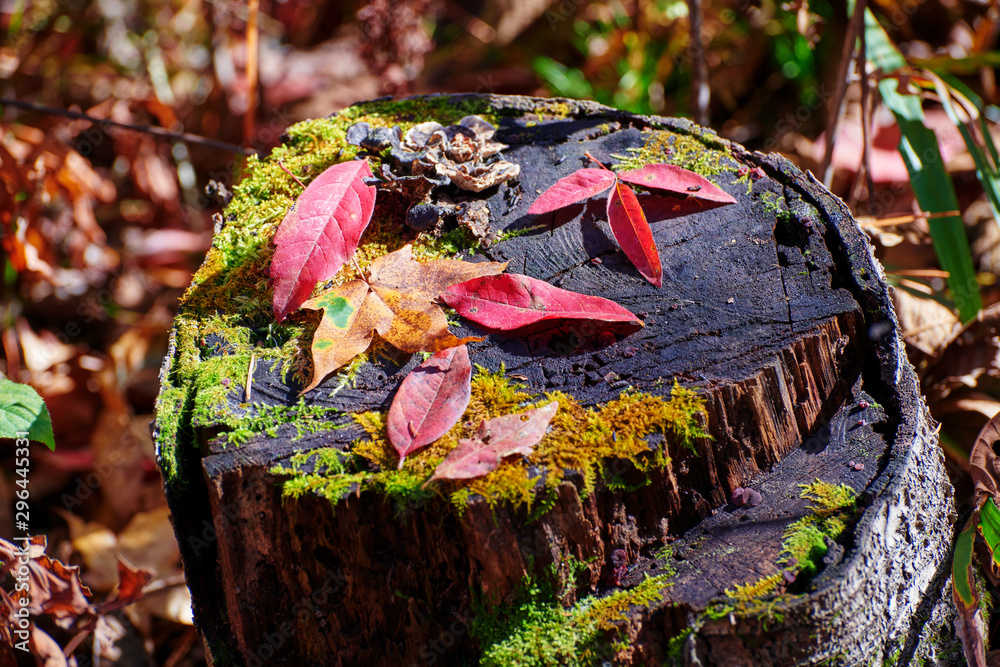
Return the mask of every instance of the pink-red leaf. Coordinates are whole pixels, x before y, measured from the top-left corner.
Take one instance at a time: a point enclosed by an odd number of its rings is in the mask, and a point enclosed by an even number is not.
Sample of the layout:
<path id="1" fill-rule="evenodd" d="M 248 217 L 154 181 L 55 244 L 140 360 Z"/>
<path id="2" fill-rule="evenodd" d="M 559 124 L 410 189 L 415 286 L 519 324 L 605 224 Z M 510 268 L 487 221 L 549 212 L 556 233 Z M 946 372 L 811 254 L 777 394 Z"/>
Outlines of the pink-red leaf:
<path id="1" fill-rule="evenodd" d="M 353 161 L 333 165 L 316 178 L 301 194 L 286 215 L 274 237 L 275 249 L 270 272 L 274 289 L 273 307 L 275 318 L 279 322 L 305 302 L 317 284 L 332 277 L 355 253 L 361 236 L 372 216 L 375 199 L 375 187 L 365 185 L 363 178 L 373 176 L 366 161 Z"/>
<path id="2" fill-rule="evenodd" d="M 387 429 L 389 440 L 400 455 L 399 468 L 408 454 L 432 443 L 444 435 L 458 422 L 469 403 L 471 396 L 471 364 L 465 344 L 437 352 L 409 373 L 400 386 L 390 407 L 387 420 Z"/>
<path id="3" fill-rule="evenodd" d="M 559 180 L 538 197 L 527 212 L 532 215 L 550 212 L 584 200 L 606 190 L 616 182 L 616 175 L 609 170 L 584 168 L 576 171 L 572 174 Z"/>
<path id="4" fill-rule="evenodd" d="M 450 287 L 440 298 L 462 316 L 494 331 L 507 331 L 521 328 L 544 320 L 571 319 L 606 322 L 627 322 L 638 328 L 643 325 L 634 314 L 613 301 L 595 296 L 581 294 L 558 288 L 538 279 L 518 274 L 502 274 L 473 279 Z"/>
<path id="5" fill-rule="evenodd" d="M 660 287 L 662 283 L 662 272 L 659 254 L 648 223 L 633 190 L 623 183 L 616 183 L 608 199 L 607 210 L 608 220 L 612 233 L 628 259 L 635 265 L 641 275 L 656 287 Z"/>
<path id="6" fill-rule="evenodd" d="M 720 204 L 732 204 L 736 202 L 734 198 L 703 177 L 693 172 L 674 165 L 658 164 L 652 164 L 640 168 L 619 173 L 618 178 L 622 181 L 655 190 L 660 190 Z"/>
<path id="7" fill-rule="evenodd" d="M 481 423 L 474 438 L 461 440 L 458 447 L 450 452 L 438 466 L 429 481 L 437 479 L 469 479 L 484 475 L 495 469 L 503 458 L 515 454 L 530 455 L 535 445 L 544 437 L 547 428 L 559 406 L 558 402 L 553 401 L 543 407 L 516 414 L 498 417 Z"/>

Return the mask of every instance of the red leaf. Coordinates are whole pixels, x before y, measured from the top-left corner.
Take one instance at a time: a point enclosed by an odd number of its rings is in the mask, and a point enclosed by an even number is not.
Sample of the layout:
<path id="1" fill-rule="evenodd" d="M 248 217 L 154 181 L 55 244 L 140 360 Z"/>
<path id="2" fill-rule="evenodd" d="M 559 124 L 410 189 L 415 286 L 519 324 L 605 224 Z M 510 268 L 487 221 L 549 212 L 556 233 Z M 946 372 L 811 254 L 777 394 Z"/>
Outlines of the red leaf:
<path id="1" fill-rule="evenodd" d="M 495 469 L 504 457 L 515 454 L 530 455 L 534 447 L 544 436 L 548 426 L 559 407 L 558 402 L 553 401 L 541 408 L 529 410 L 517 414 L 501 416 L 481 423 L 474 439 L 462 439 L 457 448 L 451 451 L 439 465 L 428 482 L 437 479 L 469 479 L 484 475 Z"/>
<path id="2" fill-rule="evenodd" d="M 609 322 L 625 322 L 633 324 L 638 328 L 643 325 L 634 314 L 613 301 L 595 296 L 581 294 L 558 288 L 538 279 L 516 274 L 501 274 L 473 279 L 450 287 L 441 294 L 441 299 L 461 315 L 489 329 L 500 331 L 507 331 L 527 326 L 543 320 L 568 319 Z"/>
<path id="3" fill-rule="evenodd" d="M 665 191 L 710 202 L 716 202 L 720 204 L 732 204 L 736 202 L 734 198 L 703 177 L 693 172 L 674 165 L 658 164 L 651 164 L 638 169 L 618 173 L 619 180 L 652 189 Z"/>
<path id="4" fill-rule="evenodd" d="M 388 435 L 391 443 L 400 455 L 400 469 L 407 454 L 430 444 L 444 435 L 458 422 L 469 403 L 471 396 L 471 365 L 465 344 L 436 353 L 409 373 L 402 382 L 389 409 L 387 424 Z"/>
<path id="5" fill-rule="evenodd" d="M 333 165 L 316 178 L 301 194 L 286 215 L 273 238 L 276 246 L 270 273 L 274 287 L 274 316 L 279 322 L 308 299 L 316 284 L 332 277 L 355 253 L 361 236 L 372 216 L 375 199 L 375 187 L 365 185 L 363 178 L 373 176 L 366 161 L 353 161 Z"/>
<path id="6" fill-rule="evenodd" d="M 616 182 L 616 175 L 609 170 L 584 168 L 576 171 L 572 174 L 559 180 L 538 197 L 528 210 L 528 214 L 539 214 L 553 211 L 586 199 L 606 190 Z"/>
<path id="7" fill-rule="evenodd" d="M 609 224 L 613 235 L 627 257 L 636 267 L 642 276 L 655 286 L 660 287 L 662 283 L 662 272 L 659 254 L 648 223 L 633 190 L 623 183 L 617 183 L 608 198 L 607 211 Z"/>

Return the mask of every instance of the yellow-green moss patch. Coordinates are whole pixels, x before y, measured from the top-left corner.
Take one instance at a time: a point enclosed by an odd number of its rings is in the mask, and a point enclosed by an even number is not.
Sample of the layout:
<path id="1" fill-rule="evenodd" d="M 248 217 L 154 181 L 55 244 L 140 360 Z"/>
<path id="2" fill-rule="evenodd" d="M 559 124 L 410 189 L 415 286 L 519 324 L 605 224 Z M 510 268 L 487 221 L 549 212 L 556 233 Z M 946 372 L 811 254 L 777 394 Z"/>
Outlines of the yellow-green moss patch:
<path id="1" fill-rule="evenodd" d="M 822 560 L 828 550 L 827 539 L 835 540 L 846 530 L 856 511 L 856 494 L 852 488 L 843 484 L 836 485 L 818 480 L 801 486 L 801 497 L 811 501 L 809 514 L 789 525 L 785 530 L 782 541 L 782 551 L 776 565 L 790 570 L 803 572 L 808 576 L 813 576 L 822 569 Z M 782 582 L 784 575 L 780 572 L 724 591 L 727 596 L 743 602 L 753 602 L 774 593 Z"/>
<path id="2" fill-rule="evenodd" d="M 654 163 L 673 164 L 707 177 L 716 175 L 726 170 L 735 168 L 739 166 L 731 156 L 731 152 L 725 143 L 713 134 L 705 133 L 695 135 L 669 130 L 651 130 L 645 133 L 646 141 L 642 147 L 626 149 L 627 155 L 613 154 L 616 161 L 614 169 L 620 171 L 639 168 Z"/>
<path id="3" fill-rule="evenodd" d="M 280 363 L 285 374 L 304 384 L 310 371 L 307 350 L 318 320 L 314 313 L 298 312 L 279 325 L 273 322 L 269 277 L 274 233 L 302 189 L 286 169 L 307 184 L 331 165 L 353 159 L 358 148 L 346 143 L 346 131 L 353 123 L 365 121 L 374 126 L 400 125 L 403 130 L 428 119 L 448 124 L 475 113 L 495 124 L 499 121 L 487 100 L 469 98 L 458 103 L 446 96 L 429 96 L 400 101 L 381 100 L 350 108 L 330 117 L 305 121 L 288 128 L 283 144 L 266 157 L 250 156 L 241 170 L 243 180 L 233 187 L 233 198 L 222 215 L 213 244 L 185 294 L 175 322 L 175 358 L 158 404 L 157 440 L 168 486 L 177 472 L 175 447 L 185 446 L 177 436 L 193 424 L 178 421 L 194 419 L 194 423 L 240 429 L 240 417 L 225 409 L 228 392 L 243 391 L 250 359 Z M 361 266 L 408 243 L 414 243 L 414 255 L 421 260 L 450 257 L 462 250 L 474 249 L 479 241 L 464 233 L 448 234 L 439 238 L 411 232 L 400 223 L 402 212 L 379 204 L 355 256 Z M 353 278 L 353 267 L 347 267 L 320 290 Z M 183 415 L 180 405 L 189 406 Z"/>
<path id="4" fill-rule="evenodd" d="M 369 436 L 352 444 L 348 453 L 337 455 L 335 466 L 321 460 L 319 452 L 291 461 L 291 466 L 273 471 L 291 475 L 284 493 L 295 497 L 307 491 L 321 494 L 335 504 L 354 483 L 362 489 L 376 491 L 407 507 L 435 495 L 446 497 L 460 513 L 472 496 L 482 496 L 492 507 L 500 503 L 530 508 L 551 498 L 568 470 L 582 474 L 584 494 L 592 493 L 599 479 L 608 481 L 604 463 L 615 459 L 628 461 L 641 473 L 670 466 L 669 448 L 684 447 L 694 450 L 696 439 L 708 437 L 700 425 L 705 403 L 697 394 L 675 383 L 669 399 L 628 390 L 612 401 L 594 408 L 584 408 L 573 397 L 558 391 L 539 396 L 526 393 L 523 386 L 511 381 L 502 370 L 496 373 L 479 368 L 472 382 L 472 399 L 462 418 L 446 435 L 431 445 L 408 456 L 402 469 L 397 469 L 399 457 L 387 439 L 384 412 L 365 412 L 354 417 Z M 550 430 L 527 459 L 520 457 L 505 460 L 495 471 L 473 480 L 437 482 L 424 489 L 435 468 L 462 438 L 471 438 L 480 421 L 545 405 L 554 399 L 561 405 L 551 424 Z"/>
<path id="5" fill-rule="evenodd" d="M 529 578 L 522 592 L 512 604 L 486 612 L 479 610 L 473 625 L 473 633 L 483 647 L 480 667 L 497 667 L 513 665 L 524 667 L 582 667 L 601 664 L 626 648 L 630 609 L 647 607 L 663 599 L 662 589 L 668 586 L 673 573 L 667 572 L 647 579 L 631 589 L 620 590 L 603 597 L 589 596 L 569 607 L 559 604 L 560 597 L 546 584 Z"/>

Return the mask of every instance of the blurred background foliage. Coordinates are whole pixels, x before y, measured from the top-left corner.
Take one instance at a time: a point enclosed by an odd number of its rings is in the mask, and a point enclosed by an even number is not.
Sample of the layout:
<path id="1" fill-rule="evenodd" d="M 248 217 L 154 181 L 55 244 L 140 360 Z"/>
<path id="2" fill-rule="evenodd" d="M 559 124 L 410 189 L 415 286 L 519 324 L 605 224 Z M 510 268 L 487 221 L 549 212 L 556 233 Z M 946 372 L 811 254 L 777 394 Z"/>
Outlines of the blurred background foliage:
<path id="1" fill-rule="evenodd" d="M 46 660 L 65 653 L 116 664 L 203 664 L 147 431 L 176 302 L 210 244 L 213 221 L 248 152 L 267 152 L 297 120 L 330 114 L 359 99 L 431 92 L 466 92 L 587 97 L 638 113 L 692 117 L 751 149 L 778 151 L 820 177 L 857 212 L 894 284 L 901 329 L 934 416 L 943 423 L 942 438 L 960 504 L 969 502 L 968 450 L 982 424 L 1000 409 L 1000 314 L 997 156 L 991 139 L 1000 115 L 996 76 L 1000 5 L 986 0 L 872 0 L 867 4 L 895 48 L 898 70 L 870 49 L 860 66 L 843 47 L 859 36 L 843 3 L 820 0 L 480 0 L 375 0 L 371 3 L 292 0 L 0 0 L 0 231 L 2 238 L 0 372 L 35 387 L 49 404 L 56 434 L 56 451 L 32 450 L 32 531 L 47 534 L 49 555 L 81 566 L 80 577 L 101 597 L 119 582 L 115 554 L 152 576 L 144 597 L 120 608 L 82 608 L 40 626 L 55 641 Z M 876 93 L 888 87 L 898 92 L 940 154 L 939 169 L 922 187 L 953 189 L 955 208 L 929 217 L 911 168 L 898 154 L 900 108 Z M 12 447 L 0 444 L 0 536 L 14 535 Z M 957 270 L 968 279 L 956 287 Z"/>

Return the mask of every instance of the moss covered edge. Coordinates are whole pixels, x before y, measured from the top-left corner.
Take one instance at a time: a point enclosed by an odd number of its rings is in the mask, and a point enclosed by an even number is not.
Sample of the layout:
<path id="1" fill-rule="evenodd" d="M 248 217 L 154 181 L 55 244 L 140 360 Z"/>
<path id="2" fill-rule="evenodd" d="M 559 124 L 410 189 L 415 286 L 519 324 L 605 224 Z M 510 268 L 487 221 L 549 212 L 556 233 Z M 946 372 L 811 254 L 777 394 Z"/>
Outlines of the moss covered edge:
<path id="1" fill-rule="evenodd" d="M 182 489 L 187 476 L 181 458 L 192 462 L 201 457 L 195 438 L 197 427 L 236 432 L 228 441 L 235 444 L 256 432 L 267 432 L 267 418 L 252 402 L 232 409 L 242 401 L 251 364 L 278 363 L 286 375 L 301 379 L 308 370 L 308 355 L 303 355 L 316 322 L 309 313 L 296 313 L 279 326 L 273 323 L 268 279 L 273 251 L 272 236 L 301 189 L 287 171 L 307 182 L 333 164 L 353 159 L 358 148 L 346 143 L 346 130 L 361 120 L 373 126 L 400 125 L 403 130 L 426 119 L 448 124 L 475 113 L 497 126 L 503 116 L 523 117 L 525 122 L 556 120 L 595 112 L 585 104 L 559 99 L 547 100 L 526 111 L 504 97 L 431 95 L 395 101 L 379 100 L 355 105 L 329 117 L 301 122 L 287 129 L 282 144 L 266 157 L 251 156 L 241 170 L 243 180 L 234 187 L 233 198 L 217 222 L 212 247 L 182 299 L 173 332 L 173 356 L 165 366 L 157 402 L 155 431 L 158 459 L 167 486 Z M 692 126 L 662 127 L 654 122 L 648 128 L 646 145 L 617 158 L 621 169 L 657 161 L 671 162 L 710 176 L 734 164 L 729 146 L 712 133 Z M 358 249 L 360 265 L 410 242 L 418 259 L 449 257 L 474 244 L 474 240 L 457 233 L 435 238 L 401 232 L 398 211 L 378 209 Z M 336 415 L 304 413 L 302 404 L 283 411 L 280 420 L 294 422 L 302 416 L 317 429 Z M 342 382 L 348 383 L 355 365 L 343 373 Z M 600 108 L 612 116 L 621 113 Z"/>
<path id="2" fill-rule="evenodd" d="M 670 451 L 682 447 L 695 452 L 697 440 L 709 437 L 702 427 L 704 401 L 697 394 L 674 383 L 669 399 L 626 389 L 615 399 L 595 408 L 584 408 L 573 397 L 558 391 L 533 396 L 502 371 L 494 373 L 479 367 L 472 381 L 472 399 L 462 418 L 443 438 L 407 457 L 401 470 L 396 468 L 399 456 L 386 437 L 385 412 L 366 412 L 354 416 L 369 436 L 354 443 L 348 451 L 332 448 L 316 450 L 293 456 L 289 465 L 276 467 L 271 472 L 289 476 L 283 487 L 286 498 L 318 493 L 336 505 L 345 495 L 374 490 L 391 500 L 399 508 L 412 508 L 434 498 L 445 497 L 460 515 L 473 496 L 483 497 L 493 508 L 500 502 L 540 514 L 555 500 L 557 487 L 570 470 L 581 474 L 583 495 L 592 494 L 599 484 L 612 489 L 646 484 L 653 469 L 667 469 L 671 463 Z M 438 464 L 464 438 L 470 438 L 482 420 L 538 407 L 555 400 L 560 405 L 547 433 L 529 458 L 511 457 L 489 474 L 472 480 L 427 482 Z M 612 471 L 621 468 L 607 463 L 623 460 L 638 479 L 628 479 Z"/>

